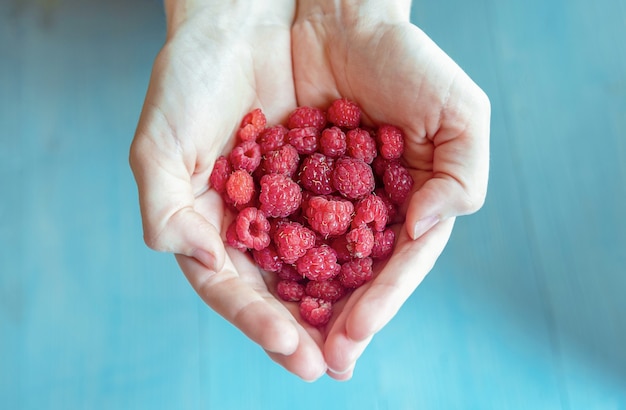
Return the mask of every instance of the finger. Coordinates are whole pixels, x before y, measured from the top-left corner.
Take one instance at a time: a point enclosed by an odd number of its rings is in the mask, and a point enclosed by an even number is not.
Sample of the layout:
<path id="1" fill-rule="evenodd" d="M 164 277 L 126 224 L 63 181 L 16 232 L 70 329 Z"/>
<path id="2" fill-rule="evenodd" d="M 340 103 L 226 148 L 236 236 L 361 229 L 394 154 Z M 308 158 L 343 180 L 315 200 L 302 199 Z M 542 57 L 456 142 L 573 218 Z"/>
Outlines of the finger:
<path id="1" fill-rule="evenodd" d="M 345 331 L 348 338 L 354 341 L 365 341 L 385 326 L 395 315 L 399 309 L 422 281 L 431 269 L 444 248 L 450 236 L 455 218 L 450 218 L 439 223 L 428 232 L 417 240 L 412 241 L 404 230 L 400 231 L 396 249 L 384 268 L 356 302 L 346 318 Z"/>
<path id="2" fill-rule="evenodd" d="M 264 349 L 268 351 L 288 355 L 292 354 L 296 351 L 299 341 L 299 336 L 293 321 L 281 313 L 248 284 L 242 280 L 236 272 L 232 263 L 228 257 L 222 272 L 211 271 L 195 259 L 182 255 L 176 255 L 176 259 L 192 287 L 205 303 Z"/>
<path id="3" fill-rule="evenodd" d="M 296 349 L 292 354 L 288 355 L 267 351 L 268 356 L 275 362 L 294 374 L 306 381 L 312 382 L 318 379 L 324 375 L 327 369 L 325 360 L 321 348 L 323 341 L 319 340 L 311 344 L 312 339 L 310 334 L 302 327 L 298 325 L 297 330 L 300 340 L 308 342 L 304 343 L 299 343 Z"/>
<path id="4" fill-rule="evenodd" d="M 408 234 L 413 239 L 420 237 L 439 221 L 450 217 L 469 214 L 475 212 L 482 207 L 486 196 L 489 168 L 489 131 L 490 111 L 489 102 L 485 94 L 462 72 L 457 75 L 450 89 L 448 98 L 442 110 L 440 121 L 441 126 L 430 139 L 434 147 L 432 167 L 432 177 L 427 181 L 411 196 L 406 217 Z M 410 163 L 412 154 L 411 149 L 416 150 L 424 148 L 408 143 L 406 156 Z"/>

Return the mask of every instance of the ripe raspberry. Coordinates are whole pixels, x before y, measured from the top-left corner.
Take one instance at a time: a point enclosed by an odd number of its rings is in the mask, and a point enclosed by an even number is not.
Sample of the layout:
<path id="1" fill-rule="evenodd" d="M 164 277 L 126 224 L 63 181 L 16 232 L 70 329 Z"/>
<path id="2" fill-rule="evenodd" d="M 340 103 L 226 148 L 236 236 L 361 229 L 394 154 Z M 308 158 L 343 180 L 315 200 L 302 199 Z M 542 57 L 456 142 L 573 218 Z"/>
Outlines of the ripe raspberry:
<path id="1" fill-rule="evenodd" d="M 235 220 L 237 237 L 247 248 L 252 249 L 261 250 L 269 245 L 271 239 L 269 235 L 270 225 L 263 212 L 253 207 L 248 207 L 239 212 Z"/>
<path id="2" fill-rule="evenodd" d="M 282 268 L 277 272 L 278 277 L 283 280 L 286 280 L 298 282 L 304 282 L 306 278 L 302 275 L 296 270 L 295 266 L 283 262 Z"/>
<path id="3" fill-rule="evenodd" d="M 395 239 L 395 234 L 393 230 L 388 228 L 383 231 L 379 232 L 374 232 L 374 245 L 371 252 L 370 256 L 374 259 L 383 259 L 391 255 Z"/>
<path id="4" fill-rule="evenodd" d="M 331 239 L 330 246 L 334 249 L 337 255 L 337 259 L 339 263 L 344 263 L 352 259 L 350 252 L 347 247 L 348 243 L 345 235 Z"/>
<path id="5" fill-rule="evenodd" d="M 263 130 L 266 124 L 266 118 L 264 114 L 261 109 L 257 108 L 246 114 L 242 120 L 238 134 L 241 141 L 254 141 L 262 130 Z"/>
<path id="6" fill-rule="evenodd" d="M 295 128 L 288 131 L 287 138 L 288 142 L 295 147 L 299 154 L 305 155 L 314 153 L 318 149 L 320 132 L 316 127 L 305 127 L 303 128 Z"/>
<path id="7" fill-rule="evenodd" d="M 350 199 L 358 199 L 363 197 L 374 190 L 375 186 L 375 182 L 373 173 L 371 167 L 362 160 L 349 157 L 342 157 L 337 160 L 335 164 L 335 168 L 332 175 L 332 181 L 335 188 L 344 196 Z"/>
<path id="8" fill-rule="evenodd" d="M 390 160 L 386 159 L 381 156 L 376 156 L 373 161 L 371 165 L 374 175 L 382 184 L 382 180 L 384 173 L 392 162 L 400 162 L 397 160 Z"/>
<path id="9" fill-rule="evenodd" d="M 328 323 L 332 315 L 332 302 L 326 300 L 305 295 L 301 300 L 299 306 L 300 313 L 303 319 L 310 324 L 316 327 L 320 327 Z"/>
<path id="10" fill-rule="evenodd" d="M 251 202 L 255 192 L 254 181 L 251 175 L 247 172 L 243 170 L 235 170 L 229 177 L 225 185 L 225 190 L 228 202 L 235 206 L 247 204 Z"/>
<path id="11" fill-rule="evenodd" d="M 324 237 L 342 235 L 346 232 L 350 224 L 354 207 L 350 201 L 332 197 L 328 198 L 321 196 L 313 196 L 308 201 L 306 208 L 304 208 L 304 214 L 310 226 L 317 232 L 323 235 Z"/>
<path id="12" fill-rule="evenodd" d="M 283 265 L 283 261 L 279 256 L 274 245 L 271 242 L 268 246 L 260 250 L 252 249 L 252 254 L 253 258 L 258 266 L 262 269 L 266 271 L 273 272 L 277 272 L 281 270 Z"/>
<path id="13" fill-rule="evenodd" d="M 286 222 L 278 225 L 273 237 L 277 252 L 284 262 L 291 264 L 295 263 L 302 256 L 311 248 L 315 245 L 316 238 L 314 232 L 308 228 L 296 222 Z"/>
<path id="14" fill-rule="evenodd" d="M 282 174 L 293 178 L 298 168 L 300 158 L 295 148 L 289 144 L 285 144 L 277 149 L 269 152 L 263 158 L 261 165 L 262 171 L 266 174 Z"/>
<path id="15" fill-rule="evenodd" d="M 391 162 L 388 167 L 383 176 L 383 182 L 385 190 L 392 202 L 399 205 L 405 202 L 409 195 L 413 187 L 414 181 L 407 169 L 397 162 Z"/>
<path id="16" fill-rule="evenodd" d="M 373 275 L 372 267 L 373 263 L 372 259 L 367 257 L 368 258 L 354 259 L 342 265 L 342 267 L 338 277 L 339 282 L 346 288 L 358 288 L 366 282 L 372 279 Z"/>
<path id="17" fill-rule="evenodd" d="M 374 236 L 372 230 L 366 226 L 360 226 L 360 227 L 353 229 L 347 233 L 346 237 L 347 243 L 347 249 L 354 258 L 364 258 L 370 256 L 374 243 Z"/>
<path id="18" fill-rule="evenodd" d="M 305 294 L 312 297 L 324 299 L 334 303 L 343 297 L 346 293 L 346 289 L 338 280 L 335 279 L 327 281 L 309 281 L 306 285 L 305 290 Z"/>
<path id="19" fill-rule="evenodd" d="M 232 168 L 229 161 L 227 157 L 221 156 L 216 159 L 213 169 L 209 178 L 209 183 L 211 187 L 221 194 L 224 193 L 226 186 L 226 182 L 228 178 L 232 172 Z"/>
<path id="20" fill-rule="evenodd" d="M 309 127 L 313 127 L 321 131 L 326 124 L 326 117 L 323 110 L 312 107 L 302 106 L 297 108 L 292 112 L 290 114 L 288 118 L 288 129 Z"/>
<path id="21" fill-rule="evenodd" d="M 308 279 L 312 280 L 321 281 L 329 280 L 336 276 L 340 269 L 340 266 L 337 262 L 337 258 L 336 254 L 332 248 L 326 245 L 319 246 L 308 249 L 304 255 L 297 260 L 296 265 L 297 271 Z"/>
<path id="22" fill-rule="evenodd" d="M 384 124 L 379 127 L 376 134 L 376 138 L 380 154 L 384 158 L 390 160 L 398 159 L 402 156 L 404 149 L 404 135 L 401 129 L 392 125 Z"/>
<path id="23" fill-rule="evenodd" d="M 395 223 L 404 222 L 397 219 L 398 213 L 398 206 L 391 201 L 388 195 L 383 187 L 379 187 L 374 190 L 375 195 L 382 199 L 387 209 L 388 219 L 388 224 Z"/>
<path id="24" fill-rule="evenodd" d="M 346 135 L 339 127 L 333 127 L 324 129 L 321 134 L 319 144 L 319 151 L 326 156 L 333 158 L 337 158 L 343 156 L 346 152 L 347 146 Z"/>
<path id="25" fill-rule="evenodd" d="M 241 251 L 246 251 L 247 249 L 246 245 L 241 242 L 238 237 L 236 230 L 236 220 L 233 220 L 228 227 L 225 235 L 226 239 L 226 244 L 232 247 Z"/>
<path id="26" fill-rule="evenodd" d="M 295 281 L 286 280 L 282 280 L 277 283 L 276 291 L 279 297 L 284 300 L 290 302 L 296 302 L 300 301 L 305 294 L 305 286 Z"/>
<path id="27" fill-rule="evenodd" d="M 387 225 L 388 219 L 388 215 L 387 206 L 381 198 L 373 194 L 369 194 L 355 204 L 354 209 L 355 214 L 351 226 L 354 228 L 364 225 L 368 226 L 374 231 L 383 231 Z"/>
<path id="28" fill-rule="evenodd" d="M 299 208 L 302 197 L 301 188 L 289 177 L 279 174 L 267 174 L 262 177 L 260 183 L 261 186 L 259 199 L 260 203 L 260 208 L 268 217 L 285 217 L 291 214 Z"/>
<path id="29" fill-rule="evenodd" d="M 234 147 L 229 156 L 230 162 L 234 170 L 241 169 L 251 173 L 259 166 L 261 159 L 260 147 L 255 141 L 245 141 Z"/>
<path id="30" fill-rule="evenodd" d="M 322 195 L 331 193 L 335 190 L 331 182 L 331 177 L 333 169 L 334 161 L 330 158 L 320 153 L 314 153 L 304 159 L 301 165 L 299 173 L 300 183 L 303 188 L 308 190 L 313 193 Z"/>
<path id="31" fill-rule="evenodd" d="M 356 128 L 346 132 L 347 150 L 347 154 L 354 158 L 361 159 L 368 164 L 371 164 L 377 154 L 376 143 L 375 141 L 366 130 L 360 128 Z"/>
<path id="32" fill-rule="evenodd" d="M 281 124 L 265 129 L 259 136 L 257 141 L 260 147 L 261 154 L 263 155 L 269 152 L 277 149 L 281 147 L 285 142 L 288 129 Z"/>
<path id="33" fill-rule="evenodd" d="M 361 110 L 355 103 L 346 99 L 338 99 L 333 101 L 327 112 L 328 120 L 336 126 L 350 129 L 358 127 L 360 123 Z"/>

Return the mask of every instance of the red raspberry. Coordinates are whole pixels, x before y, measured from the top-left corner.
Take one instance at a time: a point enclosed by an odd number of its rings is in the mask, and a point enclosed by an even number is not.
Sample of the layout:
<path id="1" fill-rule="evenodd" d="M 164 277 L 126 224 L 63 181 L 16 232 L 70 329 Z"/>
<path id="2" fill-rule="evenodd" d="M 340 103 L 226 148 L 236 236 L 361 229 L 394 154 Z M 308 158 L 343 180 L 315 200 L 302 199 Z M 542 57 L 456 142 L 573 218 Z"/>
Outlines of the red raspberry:
<path id="1" fill-rule="evenodd" d="M 326 118 L 325 113 L 320 109 L 306 106 L 302 106 L 295 109 L 288 117 L 288 129 L 309 127 L 313 127 L 321 131 L 326 124 Z"/>
<path id="2" fill-rule="evenodd" d="M 374 236 L 372 230 L 366 226 L 360 226 L 360 227 L 353 229 L 346 234 L 347 245 L 347 249 L 354 258 L 364 258 L 370 256 L 374 243 Z"/>
<path id="3" fill-rule="evenodd" d="M 374 231 L 383 231 L 387 225 L 388 219 L 388 213 L 386 204 L 381 198 L 373 194 L 369 194 L 354 205 L 354 210 L 355 214 L 352 223 L 352 227 L 355 228 L 363 225 L 367 225 Z"/>
<path id="4" fill-rule="evenodd" d="M 230 162 L 234 170 L 241 169 L 251 173 L 259 166 L 261 159 L 260 147 L 255 141 L 245 141 L 234 147 L 229 156 Z"/>
<path id="5" fill-rule="evenodd" d="M 390 160 L 386 159 L 381 156 L 376 156 L 373 161 L 371 165 L 373 171 L 376 178 L 382 182 L 382 180 L 384 173 L 392 162 L 400 162 L 397 160 Z"/>
<path id="6" fill-rule="evenodd" d="M 353 102 L 346 99 L 338 99 L 333 101 L 327 112 L 328 120 L 335 125 L 341 127 L 350 129 L 358 127 L 360 123 L 361 111 L 358 105 Z"/>
<path id="7" fill-rule="evenodd" d="M 327 281 L 310 281 L 306 284 L 305 291 L 306 295 L 327 300 L 334 303 L 343 297 L 346 293 L 346 289 L 338 280 L 334 279 Z"/>
<path id="8" fill-rule="evenodd" d="M 299 154 L 312 154 L 318 149 L 320 132 L 316 127 L 304 127 L 302 128 L 295 128 L 288 131 L 287 138 L 289 143 L 295 147 Z"/>
<path id="9" fill-rule="evenodd" d="M 399 205 L 405 202 L 409 195 L 413 187 L 414 182 L 408 170 L 400 164 L 396 162 L 391 162 L 388 167 L 383 176 L 383 182 L 385 190 L 392 202 Z"/>
<path id="10" fill-rule="evenodd" d="M 229 177 L 225 185 L 225 191 L 227 196 L 228 202 L 232 204 L 236 207 L 240 205 L 244 205 L 250 203 L 252 200 L 255 192 L 254 181 L 252 176 L 247 172 L 243 170 L 235 170 Z"/>
<path id="11" fill-rule="evenodd" d="M 239 212 L 235 220 L 237 237 L 247 248 L 252 249 L 260 250 L 268 246 L 271 239 L 269 235 L 270 225 L 263 212 L 253 207 L 248 207 Z"/>
<path id="12" fill-rule="evenodd" d="M 330 247 L 326 245 L 319 246 L 308 249 L 304 255 L 297 260 L 296 265 L 297 271 L 308 279 L 312 280 L 321 281 L 330 280 L 339 273 L 340 266 L 337 262 L 337 257 L 335 251 Z"/>
<path id="13" fill-rule="evenodd" d="M 332 175 L 333 186 L 344 196 L 350 199 L 359 199 L 372 192 L 375 187 L 375 182 L 373 173 L 371 167 L 362 160 L 349 157 L 342 157 L 337 160 L 335 164 L 335 168 Z"/>
<path id="14" fill-rule="evenodd" d="M 299 282 L 303 282 L 305 280 L 304 276 L 299 273 L 294 266 L 283 262 L 282 268 L 276 273 L 280 279 Z"/>
<path id="15" fill-rule="evenodd" d="M 374 190 L 375 195 L 382 199 L 385 204 L 387 209 L 388 219 L 387 224 L 403 222 L 397 219 L 398 213 L 398 206 L 391 201 L 388 195 L 383 187 L 379 187 Z"/>
<path id="16" fill-rule="evenodd" d="M 226 239 L 226 244 L 232 247 L 241 251 L 246 251 L 247 249 L 246 245 L 241 242 L 238 237 L 236 230 L 236 220 L 233 220 L 228 227 L 225 235 Z"/>
<path id="17" fill-rule="evenodd" d="M 355 259 L 343 264 L 338 277 L 339 282 L 346 288 L 357 288 L 373 278 L 373 272 L 372 268 L 373 262 L 371 258 L 363 258 L 359 259 Z"/>
<path id="18" fill-rule="evenodd" d="M 296 149 L 289 144 L 285 144 L 277 149 L 269 152 L 265 155 L 261 165 L 263 172 L 267 174 L 282 174 L 290 177 L 291 179 L 295 174 L 298 167 L 300 158 Z"/>
<path id="19" fill-rule="evenodd" d="M 310 226 L 317 232 L 323 235 L 324 237 L 341 235 L 346 232 L 350 224 L 354 208 L 352 203 L 348 200 L 328 198 L 321 196 L 313 196 L 308 201 L 306 208 L 304 208 L 304 213 Z"/>
<path id="20" fill-rule="evenodd" d="M 291 264 L 295 262 L 301 257 L 310 249 L 315 245 L 316 237 L 313 231 L 296 222 L 286 222 L 278 225 L 273 237 L 277 252 L 284 262 Z"/>
<path id="21" fill-rule="evenodd" d="M 370 165 L 377 154 L 376 143 L 368 131 L 360 128 L 356 128 L 346 132 L 347 150 L 347 154 L 354 158 L 361 159 Z"/>
<path id="22" fill-rule="evenodd" d="M 320 327 L 328 323 L 332 315 L 332 302 L 326 300 L 305 295 L 301 300 L 299 306 L 300 313 L 303 319 L 310 324 L 316 327 Z"/>
<path id="23" fill-rule="evenodd" d="M 213 169 L 209 178 L 209 182 L 211 186 L 220 194 L 224 193 L 226 186 L 226 182 L 228 178 L 232 172 L 232 168 L 229 161 L 227 157 L 221 156 L 216 159 Z"/>
<path id="24" fill-rule="evenodd" d="M 333 158 L 337 158 L 343 156 L 346 152 L 347 146 L 346 135 L 339 127 L 331 127 L 323 130 L 320 137 L 319 146 L 319 151 L 326 156 Z"/>
<path id="25" fill-rule="evenodd" d="M 277 283 L 276 291 L 279 297 L 284 300 L 288 302 L 296 302 L 300 301 L 305 294 L 305 286 L 295 281 L 286 280 L 282 280 Z"/>
<path id="26" fill-rule="evenodd" d="M 246 114 L 242 120 L 238 134 L 241 141 L 254 141 L 262 130 L 263 130 L 266 124 L 266 118 L 264 114 L 261 109 L 257 108 Z"/>
<path id="27" fill-rule="evenodd" d="M 329 194 L 335 190 L 331 182 L 331 177 L 333 169 L 333 160 L 320 153 L 313 153 L 313 154 L 305 158 L 301 165 L 299 175 L 300 179 L 300 183 L 303 188 L 320 195 Z"/>
<path id="28" fill-rule="evenodd" d="M 257 142 L 259 143 L 261 154 L 265 154 L 269 152 L 277 149 L 281 147 L 285 142 L 288 129 L 282 125 L 275 125 L 277 126 L 270 127 L 264 130 L 260 135 Z"/>
<path id="29" fill-rule="evenodd" d="M 330 245 L 335 251 L 337 255 L 337 259 L 339 263 L 344 263 L 352 259 L 350 252 L 347 247 L 348 243 L 344 234 L 343 236 L 339 236 L 331 240 Z"/>
<path id="30" fill-rule="evenodd" d="M 374 245 L 371 252 L 370 256 L 374 259 L 383 259 L 391 255 L 395 239 L 395 234 L 393 230 L 388 228 L 383 231 L 379 232 L 374 232 Z"/>
<path id="31" fill-rule="evenodd" d="M 253 258 L 258 266 L 262 269 L 266 271 L 273 272 L 277 272 L 281 270 L 283 266 L 283 261 L 279 256 L 273 244 L 271 242 L 268 246 L 260 250 L 252 249 L 252 254 Z"/>
<path id="32" fill-rule="evenodd" d="M 402 155 L 404 150 L 404 135 L 401 129 L 392 125 L 384 124 L 379 127 L 376 135 L 379 151 L 382 157 L 389 160 L 399 159 Z"/>
<path id="33" fill-rule="evenodd" d="M 285 217 L 291 214 L 299 208 L 302 198 L 302 194 L 301 189 L 298 184 L 288 177 L 280 174 L 267 174 L 262 177 L 260 183 L 261 186 L 259 198 L 260 204 L 260 208 L 268 217 Z"/>

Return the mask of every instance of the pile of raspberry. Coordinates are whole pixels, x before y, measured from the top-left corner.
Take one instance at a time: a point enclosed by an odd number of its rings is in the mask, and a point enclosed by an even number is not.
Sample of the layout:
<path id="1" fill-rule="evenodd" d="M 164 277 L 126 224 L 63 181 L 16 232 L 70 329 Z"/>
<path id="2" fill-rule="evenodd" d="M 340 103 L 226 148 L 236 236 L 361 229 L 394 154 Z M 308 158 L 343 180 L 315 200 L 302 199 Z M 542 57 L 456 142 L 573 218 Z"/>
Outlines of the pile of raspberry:
<path id="1" fill-rule="evenodd" d="M 208 181 L 236 215 L 226 232 L 226 244 L 249 253 L 259 267 L 278 276 L 276 292 L 284 301 L 299 303 L 301 317 L 313 326 L 321 327 L 331 319 L 333 304 L 350 292 L 373 278 L 373 262 L 390 257 L 396 237 L 390 225 L 398 221 L 399 206 L 407 200 L 413 186 L 413 179 L 401 161 L 404 148 L 403 130 L 387 123 L 370 129 L 361 124 L 361 109 L 353 102 L 344 98 L 333 101 L 326 111 L 315 107 L 301 106 L 290 113 L 286 125 L 267 126 L 264 112 L 256 108 L 244 117 L 237 132 L 237 144 L 228 155 L 219 156 Z"/>

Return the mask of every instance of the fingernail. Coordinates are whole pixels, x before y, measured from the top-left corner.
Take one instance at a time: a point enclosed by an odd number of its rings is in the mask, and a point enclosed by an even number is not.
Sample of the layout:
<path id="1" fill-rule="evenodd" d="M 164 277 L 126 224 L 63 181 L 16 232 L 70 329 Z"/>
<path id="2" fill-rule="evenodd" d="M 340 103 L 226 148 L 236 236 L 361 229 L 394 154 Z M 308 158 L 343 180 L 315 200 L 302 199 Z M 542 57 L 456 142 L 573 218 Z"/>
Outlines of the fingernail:
<path id="1" fill-rule="evenodd" d="M 439 222 L 439 218 L 436 216 L 429 216 L 431 217 L 426 217 L 419 220 L 414 226 L 412 239 L 415 240 L 421 236 Z"/>
<path id="2" fill-rule="evenodd" d="M 333 378 L 340 381 L 346 381 L 351 379 L 354 371 L 354 367 L 354 363 L 351 365 L 346 369 L 342 371 L 336 371 L 330 368 L 328 368 L 328 373 L 332 373 Z"/>
<path id="3" fill-rule="evenodd" d="M 215 270 L 216 259 L 214 255 L 207 251 L 201 249 L 197 249 L 193 251 L 192 256 L 206 266 L 209 270 Z"/>

